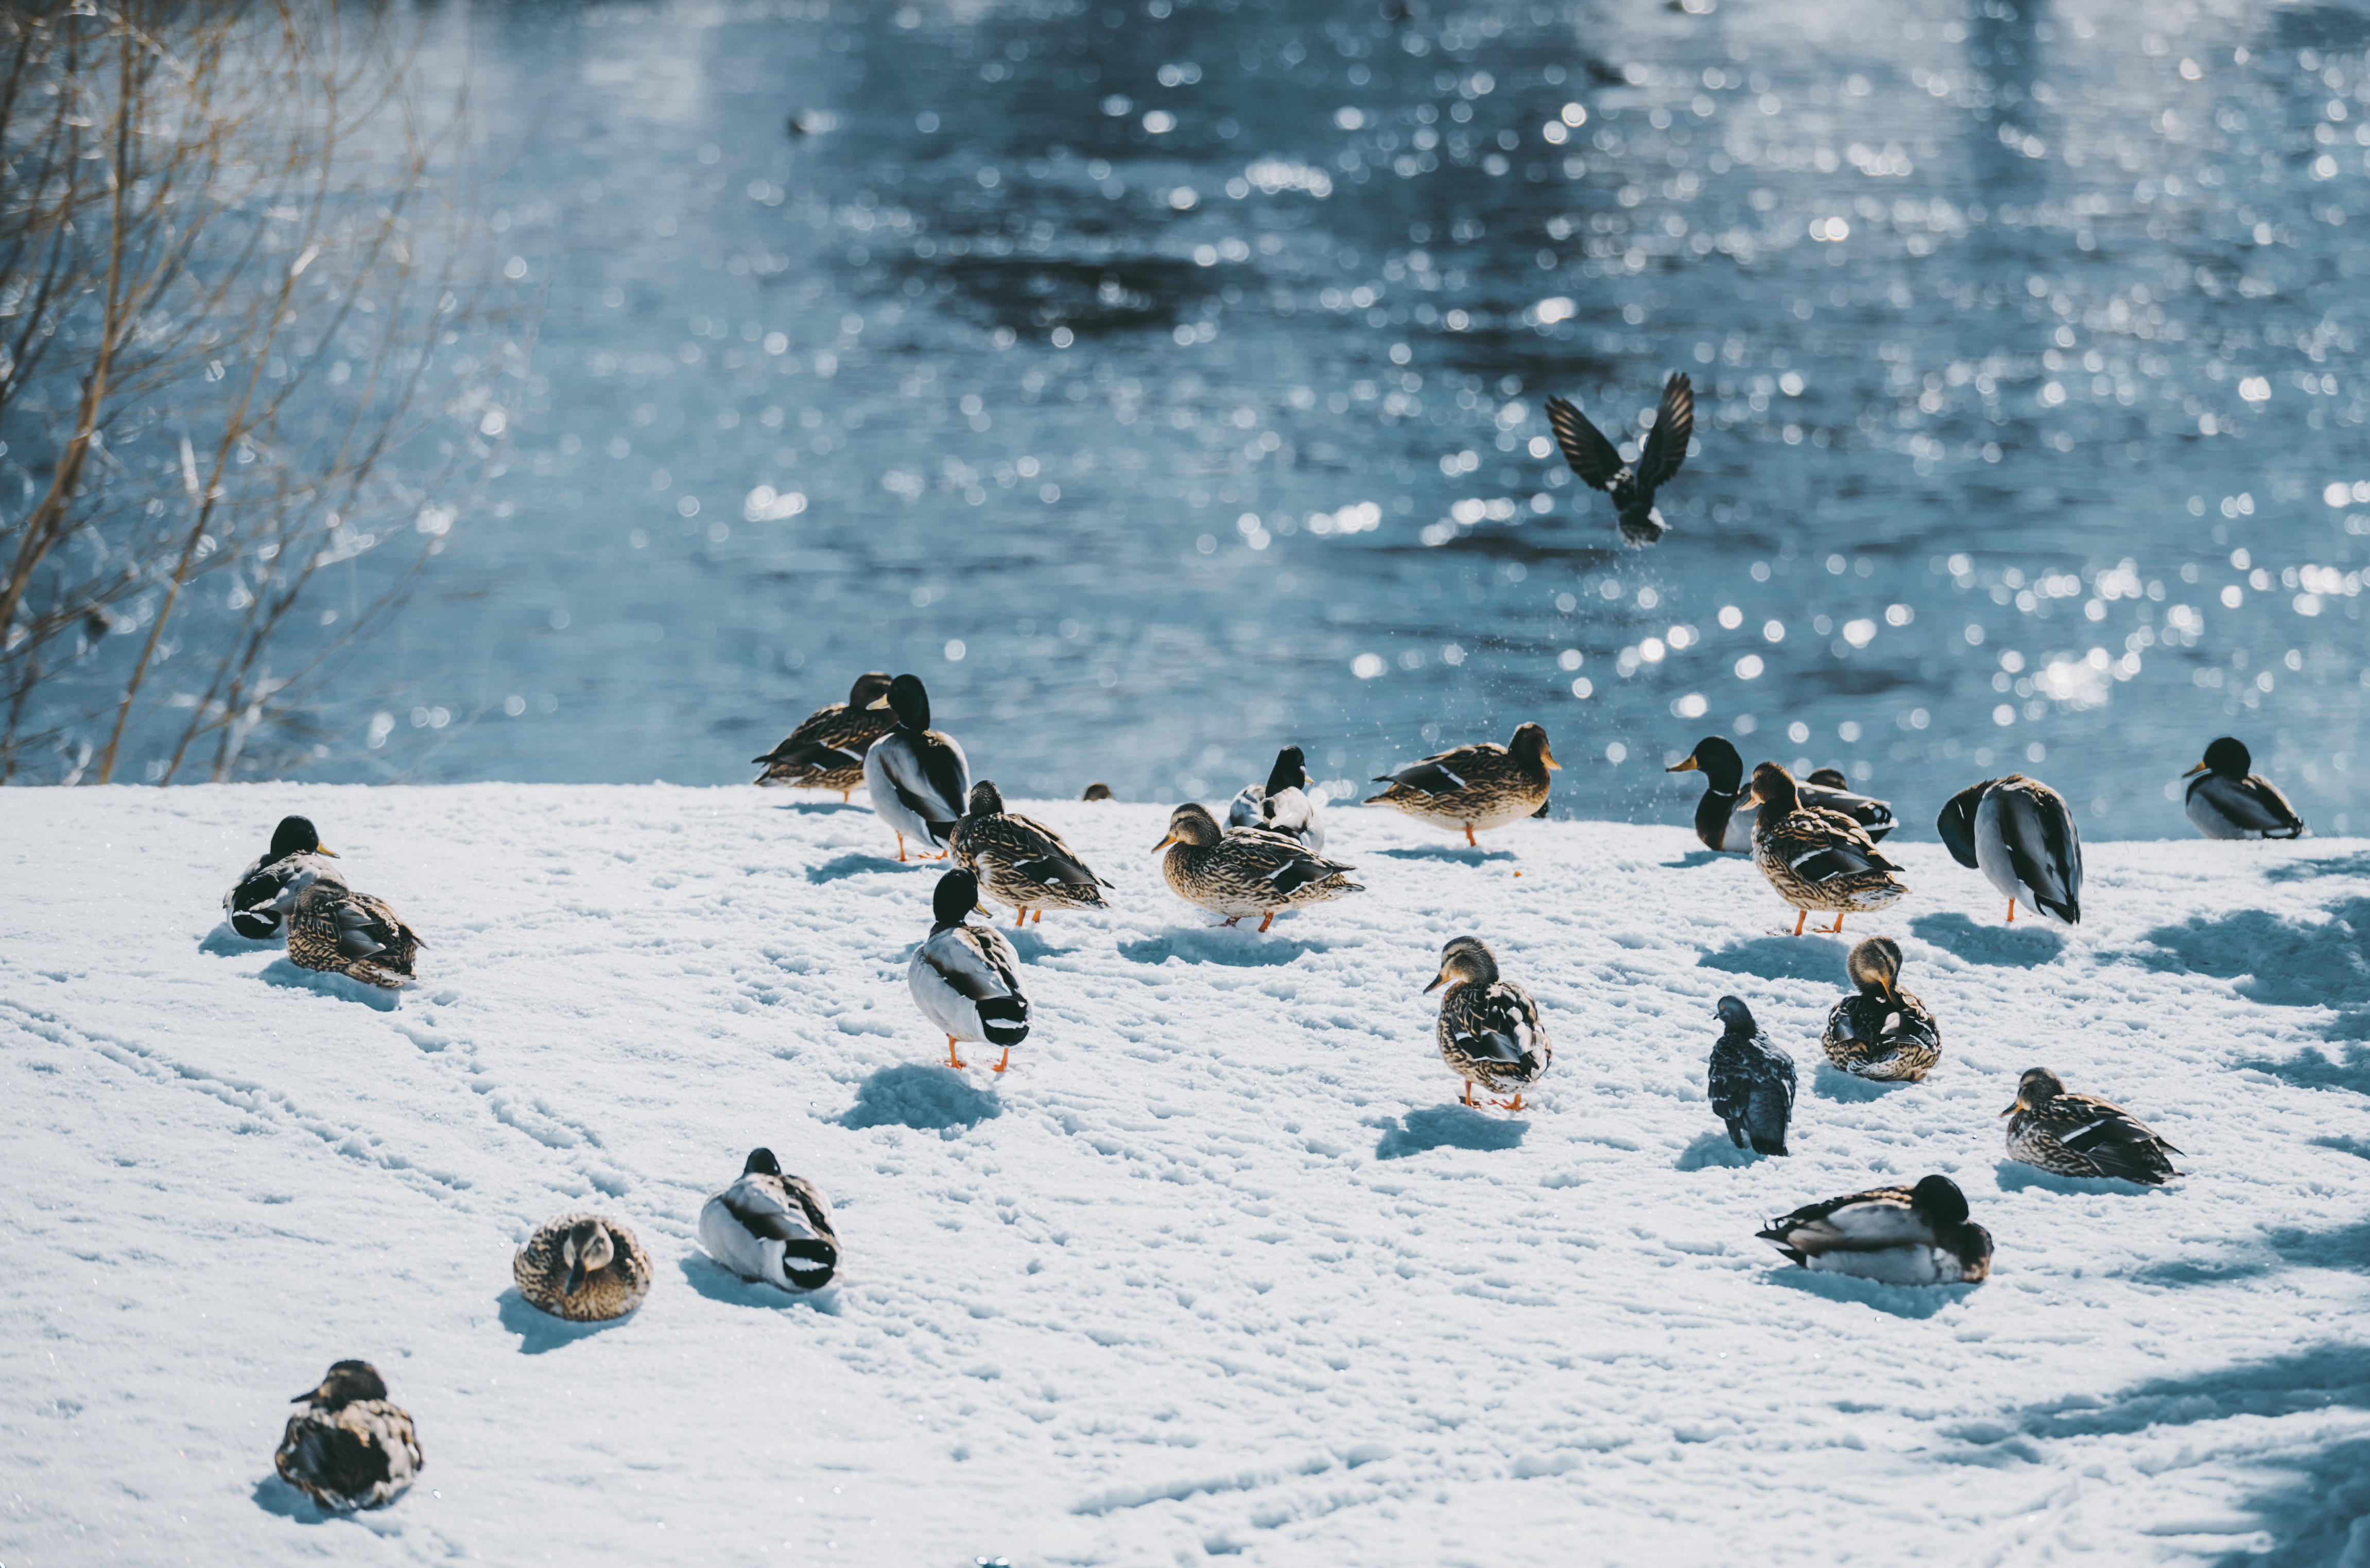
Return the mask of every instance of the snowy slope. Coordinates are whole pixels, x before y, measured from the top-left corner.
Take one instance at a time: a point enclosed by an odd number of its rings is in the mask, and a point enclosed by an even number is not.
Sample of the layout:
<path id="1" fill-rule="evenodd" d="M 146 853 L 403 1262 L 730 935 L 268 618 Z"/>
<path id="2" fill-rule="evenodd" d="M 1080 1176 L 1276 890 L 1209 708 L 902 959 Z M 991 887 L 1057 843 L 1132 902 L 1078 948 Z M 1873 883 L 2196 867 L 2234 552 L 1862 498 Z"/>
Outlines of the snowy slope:
<path id="1" fill-rule="evenodd" d="M 1842 984 L 1842 941 L 1803 936 L 1743 860 L 1710 860 L 1682 830 L 1526 821 L 1471 850 L 1390 814 L 1334 807 L 1333 847 L 1372 890 L 1251 931 L 1212 931 L 1159 882 L 1155 807 L 1037 804 L 1117 887 L 1109 916 L 1051 916 L 1018 938 L 1040 1011 L 1008 1078 L 948 1072 L 902 981 L 937 869 L 897 865 L 872 815 L 752 789 L 481 787 L 10 791 L 0 830 L 0 1200 L 10 1252 L 0 1308 L 0 1554 L 8 1567 L 107 1562 L 694 1562 L 1450 1564 L 1708 1562 L 2206 1562 L 2271 1551 L 2330 1561 L 2370 1501 L 2370 1353 L 2360 1326 L 2370 1250 L 2370 844 L 2095 843 L 2079 932 L 2001 927 L 1992 890 L 1927 841 L 1901 845 L 1915 892 L 1858 928 L 1899 934 L 1948 1053 L 1927 1084 L 1882 1090 L 1817 1067 L 1815 1033 Z M 221 888 L 293 807 L 430 939 L 422 986 L 385 1011 L 213 933 Z M 1752 1237 L 1757 1223 L 1804 1200 L 1937 1170 L 1953 1173 L 1999 1244 L 1988 1285 L 1913 1291 L 1805 1276 Z M 270 1472 L 286 1400 L 346 1355 L 374 1359 L 417 1419 L 429 1463 L 420 1488 L 385 1514 L 325 1521 Z M 1432 1049 L 1424 986 L 1444 939 L 1469 930 L 1542 1001 L 1559 1049 L 1535 1114 L 1469 1113 Z M 725 1276 L 696 1248 L 696 1208 L 763 1142 L 833 1195 L 848 1258 L 839 1284 L 800 1302 Z M 2003 1162 L 1999 1112 L 2033 1063 L 2127 1104 L 2184 1150 L 2192 1177 L 2164 1191 L 2061 1181 Z M 536 1220 L 592 1204 L 637 1227 L 660 1272 L 641 1312 L 599 1331 L 563 1328 L 516 1300 L 509 1254 Z M 1734 990 L 1802 1064 L 1793 1158 L 1744 1162 L 1717 1139 L 1701 1092 L 1715 998 Z"/>

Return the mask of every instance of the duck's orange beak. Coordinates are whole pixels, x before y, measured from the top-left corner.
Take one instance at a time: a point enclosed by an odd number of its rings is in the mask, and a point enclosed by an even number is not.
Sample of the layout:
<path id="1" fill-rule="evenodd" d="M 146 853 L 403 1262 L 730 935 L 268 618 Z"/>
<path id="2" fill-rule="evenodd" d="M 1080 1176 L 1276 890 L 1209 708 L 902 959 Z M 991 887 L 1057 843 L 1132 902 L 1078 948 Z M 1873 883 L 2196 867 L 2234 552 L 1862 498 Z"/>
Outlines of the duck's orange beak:
<path id="1" fill-rule="evenodd" d="M 1691 771 L 1698 771 L 1699 765 L 1692 754 L 1679 763 L 1666 769 L 1666 773 L 1680 773 Z"/>
<path id="2" fill-rule="evenodd" d="M 2186 778 L 2206 771 L 2209 765 L 2204 761 L 2201 761 L 2198 764 L 2184 772 L 2180 776 Z"/>
<path id="3" fill-rule="evenodd" d="M 2018 1101 L 1998 1114 L 2003 1117 L 2009 1116 L 2029 1109 L 2020 1096 Z"/>
<path id="4" fill-rule="evenodd" d="M 1432 983 L 1423 989 L 1422 994 L 1429 994 L 1448 980 L 1448 975 L 1443 970 Z"/>
<path id="5" fill-rule="evenodd" d="M 1541 748 L 1540 757 L 1545 766 L 1551 770 L 1560 771 L 1560 765 L 1552 756 L 1548 748 L 1543 744 Z"/>
<path id="6" fill-rule="evenodd" d="M 1156 845 L 1152 853 L 1157 853 L 1178 841 L 1176 834 L 1172 831 Z"/>

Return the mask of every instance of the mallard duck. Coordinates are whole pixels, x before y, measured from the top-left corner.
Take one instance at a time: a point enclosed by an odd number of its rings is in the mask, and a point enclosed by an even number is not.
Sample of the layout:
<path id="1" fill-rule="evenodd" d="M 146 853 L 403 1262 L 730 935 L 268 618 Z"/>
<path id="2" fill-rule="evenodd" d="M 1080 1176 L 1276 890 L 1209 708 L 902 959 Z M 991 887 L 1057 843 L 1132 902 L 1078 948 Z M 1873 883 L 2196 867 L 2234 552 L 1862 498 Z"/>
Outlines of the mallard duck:
<path id="1" fill-rule="evenodd" d="M 2052 788 L 2017 773 L 1971 786 L 1950 800 L 1937 819 L 1939 835 L 1953 858 L 1966 867 L 1978 869 L 2008 899 L 2008 922 L 2013 923 L 2019 898 L 2065 925 L 2078 924 L 2082 866 L 2079 837 L 2067 802 Z"/>
<path id="2" fill-rule="evenodd" d="M 1507 747 L 1487 742 L 1462 747 L 1413 762 L 1375 779 L 1391 786 L 1364 804 L 1387 804 L 1414 818 L 1451 830 L 1463 830 L 1469 845 L 1477 843 L 1475 833 L 1544 812 L 1549 791 L 1548 771 L 1560 768 L 1550 753 L 1547 734 L 1536 723 L 1519 726 Z"/>
<path id="3" fill-rule="evenodd" d="M 2306 834 L 2305 825 L 2281 790 L 2268 779 L 2252 773 L 2249 750 L 2235 738 L 2222 737 L 2210 743 L 2202 761 L 2182 776 L 2192 778 L 2185 795 L 2185 813 L 2201 832 L 2210 839 L 2296 839 Z"/>
<path id="4" fill-rule="evenodd" d="M 1971 1220 L 1965 1196 L 1949 1177 L 1933 1173 L 1909 1188 L 1893 1186 L 1856 1193 L 1810 1205 L 1772 1222 L 1758 1234 L 1796 1264 L 1815 1271 L 1838 1273 L 1891 1284 L 1923 1285 L 1980 1282 L 1987 1276 L 1993 1250 L 1991 1235 Z"/>
<path id="5" fill-rule="evenodd" d="M 382 989 L 398 990 L 412 982 L 417 951 L 428 945 L 382 898 L 352 891 L 336 869 L 310 857 L 296 857 L 293 903 L 288 918 L 288 956 L 295 965 L 310 970 L 339 973 Z"/>
<path id="6" fill-rule="evenodd" d="M 2010 1158 L 2057 1174 L 2077 1177 L 2115 1177 L 2145 1185 L 2162 1185 L 2180 1173 L 2168 1157 L 2181 1152 L 2120 1106 L 2096 1096 L 2068 1093 L 2057 1075 L 2046 1068 L 2033 1068 L 2022 1074 L 2015 1102 L 2000 1115 L 2010 1118 L 2006 1142 Z"/>
<path id="7" fill-rule="evenodd" d="M 1755 864 L 1780 897 L 1799 910 L 1795 934 L 1801 934 L 1810 909 L 1835 911 L 1835 923 L 1826 931 L 1839 933 L 1846 913 L 1884 908 L 1898 900 L 1909 889 L 1894 876 L 1900 868 L 1883 855 L 1856 822 L 1843 815 L 1805 807 L 1791 776 L 1778 764 L 1765 761 L 1754 769 L 1749 798 L 1758 808 L 1752 836 Z"/>
<path id="8" fill-rule="evenodd" d="M 1305 766 L 1305 754 L 1299 746 L 1282 749 L 1265 784 L 1246 784 L 1230 804 L 1226 827 L 1265 829 L 1294 839 L 1312 853 L 1322 853 L 1325 835 L 1315 797 L 1305 792 L 1314 786 Z"/>
<path id="9" fill-rule="evenodd" d="M 1083 802 L 1110 801 L 1114 799 L 1113 793 L 1107 784 L 1099 781 L 1088 784 L 1079 799 Z"/>
<path id="10" fill-rule="evenodd" d="M 1821 1047 L 1835 1068 L 1871 1081 L 1918 1082 L 1938 1064 L 1941 1049 L 1937 1021 L 1917 997 L 1900 990 L 1897 981 L 1903 960 L 1899 945 L 1890 938 L 1873 937 L 1858 942 L 1847 956 L 1847 976 L 1857 990 L 1837 1002 L 1830 1013 Z"/>
<path id="11" fill-rule="evenodd" d="M 1478 937 L 1461 936 L 1444 944 L 1436 979 L 1424 990 L 1427 993 L 1444 985 L 1435 1035 L 1442 1059 L 1464 1082 L 1462 1104 L 1475 1106 L 1471 1092 L 1477 1079 L 1493 1093 L 1513 1093 L 1511 1100 L 1491 1102 L 1515 1113 L 1526 1108 L 1521 1090 L 1538 1082 L 1552 1062 L 1552 1047 L 1533 998 L 1519 985 L 1501 979 L 1492 953 Z"/>
<path id="12" fill-rule="evenodd" d="M 1030 1007 L 1021 982 L 1018 955 L 1000 931 L 969 924 L 965 917 L 978 908 L 979 887 L 973 872 L 956 868 L 943 875 L 933 892 L 934 926 L 908 962 L 908 987 L 920 1012 L 948 1036 L 949 1066 L 960 1070 L 966 1066 L 956 1052 L 959 1041 L 974 1041 L 1002 1047 L 1003 1057 L 991 1070 L 999 1073 L 1008 1069 L 1010 1049 L 1029 1036 Z"/>
<path id="13" fill-rule="evenodd" d="M 241 937 L 259 942 L 281 935 L 291 887 L 303 869 L 296 861 L 310 854 L 336 858 L 335 853 L 323 845 L 310 818 L 293 814 L 281 819 L 266 851 L 246 868 L 223 898 L 223 905 L 233 930 Z"/>
<path id="14" fill-rule="evenodd" d="M 1707 1093 L 1713 1110 L 1723 1121 L 1734 1146 L 1778 1157 L 1789 1154 L 1785 1141 L 1797 1085 L 1795 1061 L 1760 1030 L 1744 1001 L 1727 995 L 1715 1005 L 1724 1031 L 1710 1054 Z"/>
<path id="15" fill-rule="evenodd" d="M 950 737 L 930 728 L 930 706 L 925 685 L 916 676 L 898 675 L 887 694 L 870 705 L 893 711 L 897 726 L 874 744 L 864 759 L 863 775 L 874 810 L 897 833 L 900 863 L 906 861 L 905 840 L 910 837 L 941 853 L 926 858 L 942 858 L 971 789 L 968 761 L 961 746 Z"/>
<path id="16" fill-rule="evenodd" d="M 1345 877 L 1354 867 L 1318 857 L 1287 836 L 1254 829 L 1223 831 L 1204 807 L 1191 802 L 1173 809 L 1168 833 L 1152 853 L 1168 850 L 1162 867 L 1166 880 L 1179 898 L 1223 916 L 1227 927 L 1254 913 L 1262 916 L 1259 932 L 1267 932 L 1276 912 L 1285 909 L 1329 901 L 1364 888 Z"/>
<path id="17" fill-rule="evenodd" d="M 1101 888 L 1111 885 L 1098 876 L 1053 830 L 1029 817 L 1007 813 L 995 784 L 984 780 L 971 789 L 966 814 L 956 823 L 949 843 L 954 864 L 975 874 L 986 894 L 1015 908 L 1017 927 L 1028 921 L 1031 909 L 1041 922 L 1042 908 L 1106 908 Z"/>
<path id="18" fill-rule="evenodd" d="M 846 802 L 855 787 L 864 783 L 864 760 L 870 746 L 894 727 L 894 717 L 876 709 L 875 703 L 890 691 L 891 676 L 876 671 L 857 676 L 845 703 L 829 704 L 810 715 L 774 750 L 751 761 L 765 765 L 756 784 L 839 791 Z"/>
<path id="19" fill-rule="evenodd" d="M 1618 449 L 1570 402 L 1552 395 L 1546 401 L 1546 412 L 1567 463 L 1582 482 L 1610 495 L 1615 504 L 1619 532 L 1625 544 L 1640 547 L 1657 542 L 1668 527 L 1653 503 L 1656 490 L 1674 477 L 1686 455 L 1692 431 L 1693 404 L 1690 378 L 1675 372 L 1665 383 L 1653 428 L 1642 441 L 1640 454 L 1634 465 L 1625 462 Z"/>
<path id="20" fill-rule="evenodd" d="M 572 1212 L 540 1225 L 513 1257 L 513 1276 L 522 1297 L 546 1313 L 572 1321 L 604 1321 L 624 1317 L 639 1306 L 654 1278 L 649 1259 L 632 1230 L 614 1220 L 590 1212 Z"/>
<path id="21" fill-rule="evenodd" d="M 1665 771 L 1673 773 L 1702 771 L 1707 789 L 1696 810 L 1695 828 L 1698 839 L 1716 853 L 1731 848 L 1736 816 L 1752 808 L 1741 796 L 1744 772 L 1742 758 L 1728 739 L 1715 736 L 1703 738 L 1687 758 Z M 1796 784 L 1803 806 L 1841 814 L 1855 821 L 1873 842 L 1881 841 L 1897 825 L 1888 803 L 1840 787 L 1830 788 L 1817 782 L 1822 774 L 1814 773 L 1811 781 Z M 1833 770 L 1821 770 L 1823 774 L 1841 780 Z"/>
<path id="22" fill-rule="evenodd" d="M 376 1368 L 365 1361 L 347 1359 L 334 1363 L 319 1384 L 291 1402 L 305 1406 L 288 1420 L 273 1459 L 279 1474 L 324 1509 L 339 1513 L 386 1506 L 408 1489 L 425 1464 L 410 1415 L 388 1400 L 388 1390 Z"/>
<path id="23" fill-rule="evenodd" d="M 748 1154 L 741 1177 L 706 1202 L 699 1216 L 698 1231 L 702 1244 L 714 1259 L 742 1276 L 797 1291 L 812 1291 L 830 1282 L 835 1272 L 839 1252 L 827 1202 L 815 1184 L 806 1178 L 785 1175 L 771 1150 L 760 1147 Z"/>

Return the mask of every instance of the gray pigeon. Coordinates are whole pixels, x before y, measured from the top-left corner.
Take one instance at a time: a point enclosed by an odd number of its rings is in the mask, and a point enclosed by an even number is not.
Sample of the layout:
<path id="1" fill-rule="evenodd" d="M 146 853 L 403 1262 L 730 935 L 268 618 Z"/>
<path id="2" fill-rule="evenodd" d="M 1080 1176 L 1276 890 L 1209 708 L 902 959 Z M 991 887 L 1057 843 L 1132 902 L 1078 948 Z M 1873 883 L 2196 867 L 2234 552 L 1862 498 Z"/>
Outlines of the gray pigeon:
<path id="1" fill-rule="evenodd" d="M 1786 1134 L 1796 1089 L 1796 1069 L 1792 1059 L 1768 1040 L 1758 1028 L 1746 1004 L 1735 996 L 1721 997 L 1715 1009 L 1726 1030 L 1710 1055 L 1708 1092 L 1714 1113 L 1722 1118 L 1734 1145 L 1766 1154 L 1787 1156 Z"/>

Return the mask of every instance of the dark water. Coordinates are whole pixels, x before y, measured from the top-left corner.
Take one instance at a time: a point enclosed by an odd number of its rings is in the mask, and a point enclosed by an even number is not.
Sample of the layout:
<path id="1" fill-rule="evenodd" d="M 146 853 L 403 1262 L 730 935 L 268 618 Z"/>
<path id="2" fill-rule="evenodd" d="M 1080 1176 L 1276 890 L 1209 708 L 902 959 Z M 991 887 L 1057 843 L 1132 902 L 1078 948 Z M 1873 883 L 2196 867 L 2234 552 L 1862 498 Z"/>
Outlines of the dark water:
<path id="1" fill-rule="evenodd" d="M 1562 810 L 1683 820 L 1688 794 L 1659 770 L 1705 732 L 1744 732 L 1747 754 L 1848 766 L 1921 824 L 1946 792 L 2014 764 L 2060 785 L 2096 834 L 2185 833 L 2166 785 L 2219 732 L 2240 734 L 2322 831 L 2345 829 L 2361 768 L 2370 452 L 2362 354 L 2370 327 L 2370 12 L 2359 6 L 1971 5 L 1244 6 L 1133 4 L 477 8 L 436 22 L 445 70 L 468 48 L 484 132 L 511 156 L 495 200 L 546 305 L 532 406 L 515 421 L 510 469 L 455 530 L 386 667 L 405 691 L 337 772 L 403 778 L 725 781 L 864 668 L 918 671 L 979 772 L 1016 793 L 1072 793 L 1095 777 L 1138 799 L 1231 792 L 1292 741 L 1330 779 L 1538 719 L 1555 739 Z M 1539 401 L 1559 392 L 1628 435 L 1672 369 L 1697 386 L 1697 451 L 1662 503 L 1675 530 L 1649 552 L 1616 548 L 1609 507 L 1551 455 Z"/>

